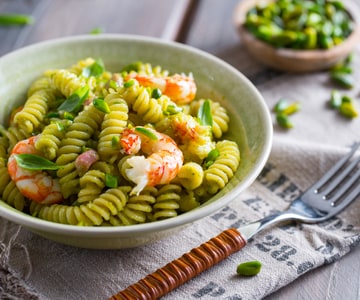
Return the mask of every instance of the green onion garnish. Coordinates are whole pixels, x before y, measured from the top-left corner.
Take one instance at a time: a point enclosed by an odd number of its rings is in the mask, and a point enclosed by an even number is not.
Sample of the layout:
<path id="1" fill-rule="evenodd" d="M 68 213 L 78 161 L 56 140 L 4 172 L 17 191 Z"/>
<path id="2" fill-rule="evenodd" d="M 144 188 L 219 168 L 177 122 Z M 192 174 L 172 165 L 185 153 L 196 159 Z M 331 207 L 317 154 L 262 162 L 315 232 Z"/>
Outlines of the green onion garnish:
<path id="1" fill-rule="evenodd" d="M 158 138 L 152 131 L 144 127 L 135 127 L 135 131 L 137 131 L 137 132 L 146 136 L 152 140 L 157 140 Z"/>
<path id="2" fill-rule="evenodd" d="M 93 105 L 100 111 L 106 113 L 106 114 L 111 112 L 109 105 L 104 101 L 105 100 L 101 98 L 97 98 L 93 100 Z"/>
<path id="3" fill-rule="evenodd" d="M 114 188 L 118 187 L 118 177 L 107 173 L 105 175 L 105 185 L 110 188 Z"/>

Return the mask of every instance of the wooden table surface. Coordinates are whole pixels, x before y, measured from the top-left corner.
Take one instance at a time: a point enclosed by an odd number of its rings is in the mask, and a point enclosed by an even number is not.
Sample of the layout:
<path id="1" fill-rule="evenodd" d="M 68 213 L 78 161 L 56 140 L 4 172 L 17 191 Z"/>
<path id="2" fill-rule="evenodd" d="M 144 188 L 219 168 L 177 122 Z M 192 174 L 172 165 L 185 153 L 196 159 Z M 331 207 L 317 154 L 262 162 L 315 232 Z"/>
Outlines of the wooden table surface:
<path id="1" fill-rule="evenodd" d="M 96 0 L 0 0 L 0 13 L 19 13 L 30 14 L 34 17 L 35 21 L 32 25 L 24 26 L 0 27 L 0 56 L 27 45 L 49 39 L 78 34 L 87 34 L 95 28 L 101 28 L 104 33 L 115 33 L 143 35 L 178 41 L 209 52 L 233 65 L 250 79 L 255 85 L 259 86 L 269 81 L 276 76 L 284 76 L 284 74 L 261 66 L 251 59 L 244 49 L 232 22 L 232 14 L 239 0 L 110 0 L 103 1 Z M 266 298 L 267 299 L 317 299 L 350 300 L 360 299 L 360 248 L 356 247 L 353 251 L 341 260 L 308 273 L 291 284 Z"/>

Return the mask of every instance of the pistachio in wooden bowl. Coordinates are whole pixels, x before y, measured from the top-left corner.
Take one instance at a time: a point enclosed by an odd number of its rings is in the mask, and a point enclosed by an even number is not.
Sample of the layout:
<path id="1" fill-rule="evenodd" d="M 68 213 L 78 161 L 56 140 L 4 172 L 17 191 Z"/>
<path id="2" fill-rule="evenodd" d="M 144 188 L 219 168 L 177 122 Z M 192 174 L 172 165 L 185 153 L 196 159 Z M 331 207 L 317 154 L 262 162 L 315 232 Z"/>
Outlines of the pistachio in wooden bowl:
<path id="1" fill-rule="evenodd" d="M 352 52 L 360 37 L 360 29 L 357 19 L 354 4 L 346 3 L 339 0 L 243 0 L 237 6 L 234 15 L 234 23 L 246 48 L 253 57 L 260 62 L 275 69 L 292 72 L 309 72 L 327 69 L 344 59 Z"/>

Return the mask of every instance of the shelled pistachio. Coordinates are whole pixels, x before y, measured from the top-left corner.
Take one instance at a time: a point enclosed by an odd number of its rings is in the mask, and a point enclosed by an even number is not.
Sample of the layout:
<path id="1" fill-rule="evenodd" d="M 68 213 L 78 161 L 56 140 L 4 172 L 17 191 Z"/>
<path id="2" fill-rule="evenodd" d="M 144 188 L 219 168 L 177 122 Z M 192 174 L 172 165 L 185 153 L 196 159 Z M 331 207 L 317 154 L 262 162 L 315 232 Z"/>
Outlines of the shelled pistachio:
<path id="1" fill-rule="evenodd" d="M 277 0 L 266 4 L 260 3 L 247 12 L 245 23 L 245 27 L 256 37 L 275 47 L 282 47 L 296 49 L 329 49 L 343 42 L 352 32 L 354 27 L 354 23 L 351 17 L 347 12 L 344 5 L 340 0 Z"/>

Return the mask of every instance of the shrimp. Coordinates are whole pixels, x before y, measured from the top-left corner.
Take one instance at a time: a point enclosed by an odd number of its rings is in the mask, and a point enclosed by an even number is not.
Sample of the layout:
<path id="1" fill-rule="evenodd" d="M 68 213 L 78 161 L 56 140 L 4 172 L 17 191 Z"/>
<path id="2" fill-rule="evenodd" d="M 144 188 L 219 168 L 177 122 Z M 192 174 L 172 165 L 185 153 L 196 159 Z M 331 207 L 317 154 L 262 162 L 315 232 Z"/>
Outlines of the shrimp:
<path id="1" fill-rule="evenodd" d="M 128 179 L 136 183 L 136 185 L 131 192 L 131 194 L 138 194 L 147 186 L 154 186 L 160 184 L 166 184 L 176 177 L 183 163 L 183 154 L 175 142 L 168 136 L 152 129 L 139 126 L 133 128 L 124 130 L 120 139 L 120 143 L 125 153 L 130 154 L 134 154 L 141 150 L 149 157 L 139 156 L 132 156 L 126 160 L 126 168 L 125 173 Z"/>
<path id="2" fill-rule="evenodd" d="M 25 140 L 22 140 L 15 145 L 10 155 L 8 162 L 8 172 L 11 178 L 15 183 L 17 187 L 24 196 L 36 202 L 47 204 L 59 203 L 64 199 L 60 189 L 60 185 L 57 179 L 54 179 L 44 171 L 38 170 L 28 170 L 19 166 L 15 157 L 18 154 L 27 154 L 42 155 L 35 147 L 35 144 L 38 136 L 33 136 Z"/>
<path id="3" fill-rule="evenodd" d="M 139 84 L 146 87 L 157 88 L 165 95 L 169 97 L 174 102 L 179 105 L 186 104 L 192 101 L 195 97 L 197 89 L 195 82 L 191 74 L 188 76 L 177 74 L 170 76 L 161 77 L 157 77 L 150 75 L 146 75 L 135 73 L 131 73 L 127 76 L 126 80 L 133 78 L 137 80 Z"/>

